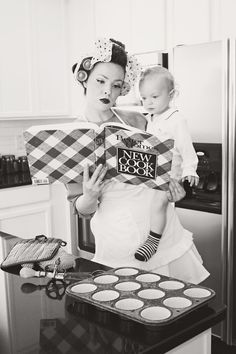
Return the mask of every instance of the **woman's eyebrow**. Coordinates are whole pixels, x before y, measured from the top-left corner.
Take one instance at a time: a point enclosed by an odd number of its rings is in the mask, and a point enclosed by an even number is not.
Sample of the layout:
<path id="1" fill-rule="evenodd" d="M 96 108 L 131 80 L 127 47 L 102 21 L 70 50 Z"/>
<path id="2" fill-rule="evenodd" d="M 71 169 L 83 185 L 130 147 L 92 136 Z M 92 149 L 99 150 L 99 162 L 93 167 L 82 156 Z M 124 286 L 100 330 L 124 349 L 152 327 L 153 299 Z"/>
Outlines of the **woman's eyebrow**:
<path id="1" fill-rule="evenodd" d="M 109 79 L 106 75 L 100 74 L 97 75 L 101 76 L 106 79 Z M 121 79 L 116 79 L 113 81 L 118 81 L 123 82 L 123 80 Z"/>

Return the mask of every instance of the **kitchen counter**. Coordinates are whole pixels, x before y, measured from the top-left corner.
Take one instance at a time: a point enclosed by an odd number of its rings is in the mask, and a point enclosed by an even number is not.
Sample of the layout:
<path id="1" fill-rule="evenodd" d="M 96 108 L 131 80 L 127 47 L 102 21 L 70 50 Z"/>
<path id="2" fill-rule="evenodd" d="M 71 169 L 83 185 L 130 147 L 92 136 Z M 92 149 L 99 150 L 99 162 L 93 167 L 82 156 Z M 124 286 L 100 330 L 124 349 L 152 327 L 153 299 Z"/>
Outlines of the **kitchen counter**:
<path id="1" fill-rule="evenodd" d="M 0 352 L 5 354 L 26 353 L 32 354 L 37 353 L 96 353 L 100 354 L 105 353 L 138 353 L 166 353 L 176 347 L 180 348 L 194 338 L 203 335 L 213 326 L 224 319 L 225 313 L 225 306 L 216 306 L 210 304 L 196 310 L 162 329 L 158 326 L 154 329 L 150 329 L 138 323 L 124 319 L 112 313 L 97 309 L 90 305 L 80 302 L 65 294 L 65 287 L 75 280 L 65 282 L 59 281 L 50 283 L 48 278 L 31 278 L 25 279 L 20 277 L 15 269 L 15 274 L 7 273 L 0 270 L 2 279 L 4 278 L 6 289 L 6 297 L 8 305 L 7 317 L 9 322 L 0 325 Z M 98 270 L 102 271 L 109 268 L 82 258 L 78 258 L 76 262 L 76 271 L 80 276 Z M 0 232 L 0 237 L 5 235 Z M 1 335 L 5 332 L 4 337 Z"/>
<path id="2" fill-rule="evenodd" d="M 28 172 L 24 173 L 11 174 L 7 175 L 2 175 L 0 170 L 0 189 L 15 187 L 27 185 L 31 185 L 32 183 L 31 178 Z"/>

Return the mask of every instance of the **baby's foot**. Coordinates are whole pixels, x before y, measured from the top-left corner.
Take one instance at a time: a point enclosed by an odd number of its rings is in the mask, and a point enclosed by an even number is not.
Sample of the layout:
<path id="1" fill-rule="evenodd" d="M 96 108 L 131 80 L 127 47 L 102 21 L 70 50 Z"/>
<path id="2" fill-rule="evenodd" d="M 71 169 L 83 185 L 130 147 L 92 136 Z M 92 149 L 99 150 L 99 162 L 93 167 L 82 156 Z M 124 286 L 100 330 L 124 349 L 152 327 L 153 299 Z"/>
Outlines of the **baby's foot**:
<path id="1" fill-rule="evenodd" d="M 147 239 L 143 245 L 135 252 L 135 258 L 141 261 L 148 261 L 156 252 L 160 241 L 161 235 L 155 233 L 151 231 L 150 232 L 150 233 L 147 238 Z"/>

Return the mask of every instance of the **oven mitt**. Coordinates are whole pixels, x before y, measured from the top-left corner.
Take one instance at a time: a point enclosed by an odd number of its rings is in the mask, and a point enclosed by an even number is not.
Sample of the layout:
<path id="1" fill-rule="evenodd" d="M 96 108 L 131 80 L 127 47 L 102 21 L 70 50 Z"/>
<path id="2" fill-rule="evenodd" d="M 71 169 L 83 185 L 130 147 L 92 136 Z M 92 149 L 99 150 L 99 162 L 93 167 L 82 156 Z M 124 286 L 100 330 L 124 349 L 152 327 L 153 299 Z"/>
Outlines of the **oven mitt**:
<path id="1" fill-rule="evenodd" d="M 57 253 L 52 259 L 40 262 L 39 265 L 43 270 L 48 271 L 53 271 L 54 269 L 55 263 L 60 257 L 60 262 L 57 266 L 57 270 L 58 272 L 62 272 L 65 270 L 76 267 L 75 266 L 75 259 L 78 258 L 73 255 L 69 254 L 64 250 L 61 248 L 60 248 Z"/>
<path id="2" fill-rule="evenodd" d="M 1 265 L 1 269 L 6 271 L 13 267 L 17 266 L 33 268 L 38 265 L 40 268 L 50 270 L 54 268 L 56 260 L 60 259 L 60 263 L 58 267 L 58 271 L 65 270 L 70 268 L 74 266 L 76 257 L 68 253 L 61 248 L 62 246 L 66 246 L 66 242 L 56 238 L 48 238 L 43 235 L 39 235 L 32 239 L 27 240 L 18 238 L 19 241 L 15 243 L 15 244 Z"/>

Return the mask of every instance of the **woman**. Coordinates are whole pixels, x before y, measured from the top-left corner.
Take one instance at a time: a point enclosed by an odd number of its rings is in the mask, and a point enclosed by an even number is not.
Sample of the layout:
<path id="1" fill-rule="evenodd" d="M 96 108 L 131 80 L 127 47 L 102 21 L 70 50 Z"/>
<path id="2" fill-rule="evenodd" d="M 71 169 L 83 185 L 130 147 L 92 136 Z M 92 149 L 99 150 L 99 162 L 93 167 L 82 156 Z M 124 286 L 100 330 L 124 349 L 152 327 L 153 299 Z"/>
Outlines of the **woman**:
<path id="1" fill-rule="evenodd" d="M 192 234 L 183 228 L 179 221 L 173 206 L 170 202 L 167 209 L 167 221 L 159 247 L 159 251 L 147 262 L 138 261 L 134 256 L 135 252 L 145 240 L 150 228 L 151 203 L 155 190 L 147 188 L 141 185 L 137 186 L 111 181 L 103 181 L 107 169 L 100 164 L 90 178 L 88 168 L 84 169 L 83 186 L 76 184 L 68 184 L 68 199 L 73 203 L 75 212 L 85 217 L 91 217 L 91 229 L 95 238 L 96 251 L 93 260 L 111 267 L 131 266 L 159 273 L 195 283 L 203 281 L 209 274 L 203 266 L 201 258 L 193 243 Z M 106 121 L 122 122 L 141 129 L 145 128 L 146 122 L 145 117 L 140 114 L 113 109 L 119 96 L 127 94 L 134 83 L 139 71 L 139 67 L 135 59 L 127 54 L 123 44 L 111 39 L 103 39 L 95 42 L 95 50 L 92 56 L 85 58 L 72 68 L 76 79 L 84 87 L 86 102 L 85 111 L 82 120 L 88 121 L 100 124 Z M 169 201 L 177 201 L 184 196 L 183 188 L 175 181 L 171 181 L 168 195 Z"/>

